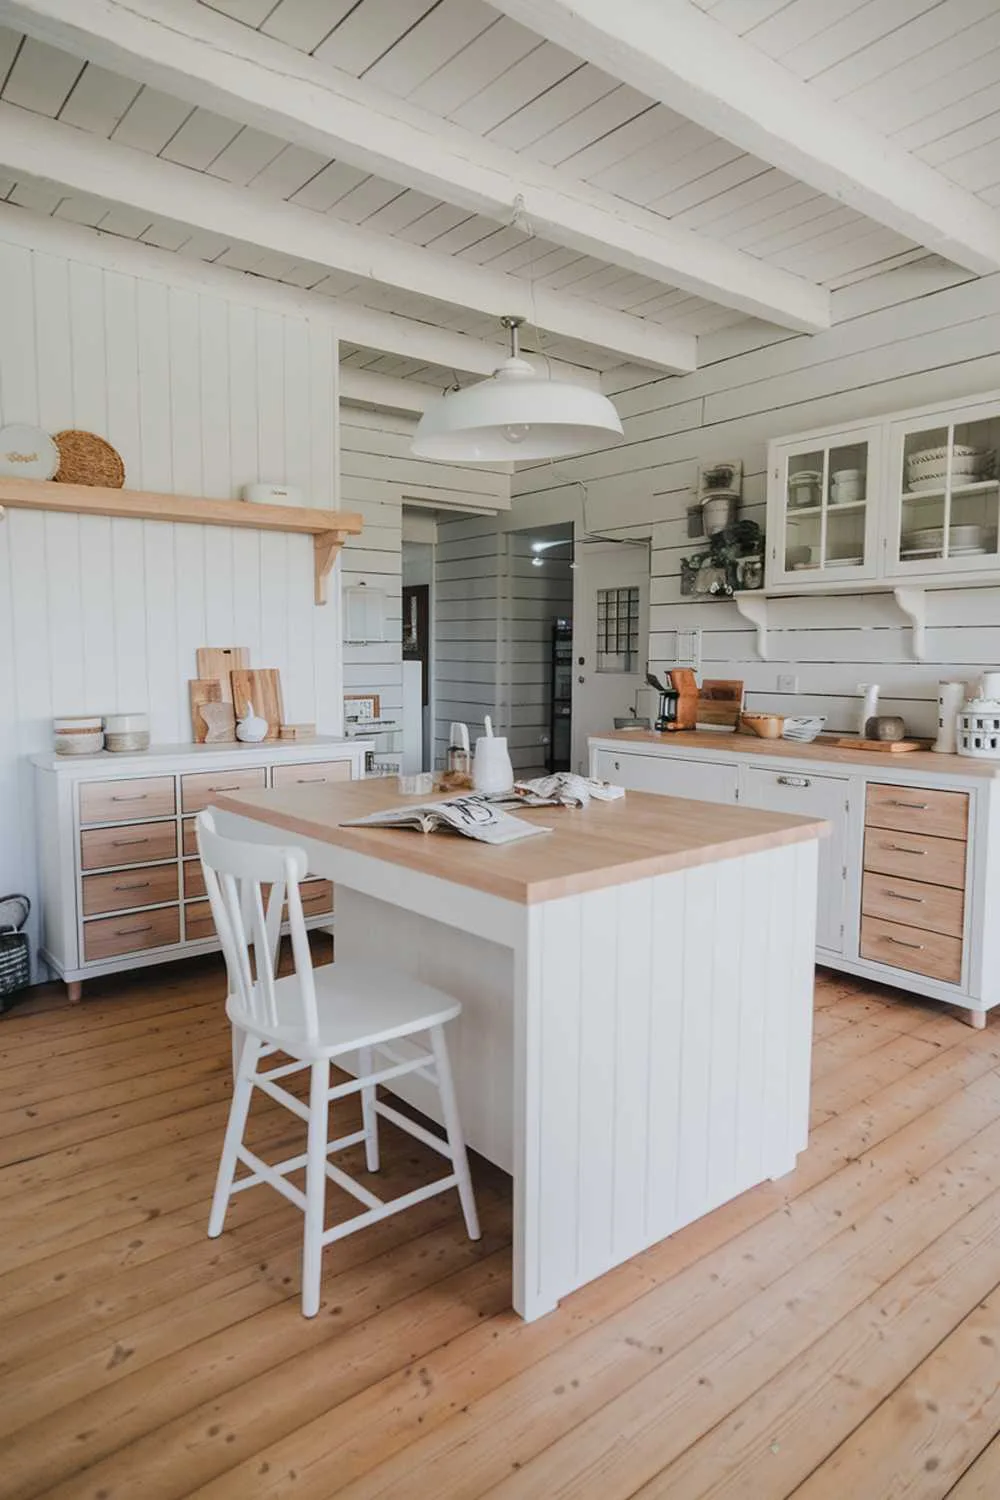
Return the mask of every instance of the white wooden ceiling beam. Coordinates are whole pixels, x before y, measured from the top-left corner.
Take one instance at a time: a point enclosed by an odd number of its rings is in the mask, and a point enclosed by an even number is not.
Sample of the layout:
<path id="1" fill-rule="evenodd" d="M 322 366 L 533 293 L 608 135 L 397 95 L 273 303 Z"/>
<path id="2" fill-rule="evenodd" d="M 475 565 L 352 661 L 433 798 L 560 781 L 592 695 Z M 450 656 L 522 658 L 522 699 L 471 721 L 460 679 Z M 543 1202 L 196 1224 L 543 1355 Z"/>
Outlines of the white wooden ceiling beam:
<path id="1" fill-rule="evenodd" d="M 440 395 L 431 387 L 419 382 L 385 375 L 341 364 L 339 376 L 339 393 L 341 398 L 401 412 L 422 413 Z"/>
<path id="2" fill-rule="evenodd" d="M 553 333 L 605 347 L 641 364 L 679 373 L 696 369 L 696 340 L 635 317 L 529 284 L 524 280 L 351 225 L 313 211 L 271 201 L 250 191 L 8 104 L 0 103 L 0 163 L 10 171 L 28 174 L 166 218 L 416 294 L 496 316 L 516 315 Z"/>
<path id="3" fill-rule="evenodd" d="M 830 296 L 812 282 L 764 263 L 727 244 L 675 226 L 666 219 L 477 136 L 191 0 L 0 0 L 0 20 L 36 37 L 208 109 L 501 222 L 511 222 L 518 199 L 533 230 L 551 240 L 749 314 L 798 330 L 817 331 L 830 325 Z M 529 0 L 526 21 L 533 25 Z"/>
<path id="4" fill-rule="evenodd" d="M 500 11 L 721 137 L 880 223 L 980 275 L 1000 270 L 1000 213 L 852 115 L 849 108 L 829 99 L 687 0 L 490 0 Z"/>

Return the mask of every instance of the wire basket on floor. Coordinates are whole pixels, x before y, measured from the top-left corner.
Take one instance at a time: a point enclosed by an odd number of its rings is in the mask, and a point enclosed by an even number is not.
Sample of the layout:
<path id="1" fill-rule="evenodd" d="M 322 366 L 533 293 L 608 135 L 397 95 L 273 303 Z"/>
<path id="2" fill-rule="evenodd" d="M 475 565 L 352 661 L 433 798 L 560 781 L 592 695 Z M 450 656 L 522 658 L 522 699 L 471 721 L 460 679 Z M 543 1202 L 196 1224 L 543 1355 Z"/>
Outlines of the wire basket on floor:
<path id="1" fill-rule="evenodd" d="M 21 930 L 30 912 L 30 902 L 25 895 L 14 894 L 0 898 L 0 1010 L 4 1009 L 2 998 L 30 985 L 31 973 L 29 937 Z"/>

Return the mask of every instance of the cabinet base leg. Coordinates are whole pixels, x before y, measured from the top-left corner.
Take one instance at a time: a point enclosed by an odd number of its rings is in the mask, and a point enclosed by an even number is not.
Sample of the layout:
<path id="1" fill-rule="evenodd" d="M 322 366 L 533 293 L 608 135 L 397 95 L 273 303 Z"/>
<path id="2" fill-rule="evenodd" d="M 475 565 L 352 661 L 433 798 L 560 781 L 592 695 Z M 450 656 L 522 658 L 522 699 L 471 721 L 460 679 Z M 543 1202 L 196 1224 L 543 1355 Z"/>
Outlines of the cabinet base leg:
<path id="1" fill-rule="evenodd" d="M 987 1012 L 970 1009 L 963 1009 L 961 1013 L 966 1023 L 976 1029 L 982 1030 L 986 1028 L 987 1022 Z"/>
<path id="2" fill-rule="evenodd" d="M 82 981 L 77 980 L 73 981 L 66 981 L 67 998 L 71 1004 L 76 1004 L 81 1002 L 82 998 Z"/>

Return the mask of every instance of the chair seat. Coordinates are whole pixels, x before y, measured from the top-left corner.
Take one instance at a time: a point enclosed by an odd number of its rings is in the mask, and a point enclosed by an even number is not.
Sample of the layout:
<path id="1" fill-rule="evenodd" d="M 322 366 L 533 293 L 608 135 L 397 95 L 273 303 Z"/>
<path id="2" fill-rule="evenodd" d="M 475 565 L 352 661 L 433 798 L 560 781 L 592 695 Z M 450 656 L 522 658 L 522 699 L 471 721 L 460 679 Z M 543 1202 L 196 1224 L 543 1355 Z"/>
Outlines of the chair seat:
<path id="1" fill-rule="evenodd" d="M 454 997 L 393 968 L 342 960 L 314 969 L 319 1035 L 314 1042 L 307 1037 L 301 1021 L 302 1011 L 295 974 L 277 979 L 274 985 L 278 1024 L 275 1028 L 248 1016 L 231 994 L 227 1002 L 227 1014 L 233 1024 L 266 1042 L 277 1044 L 291 1056 L 311 1059 L 332 1056 L 364 1046 L 371 1046 L 442 1024 L 460 1015 L 462 1006 Z"/>

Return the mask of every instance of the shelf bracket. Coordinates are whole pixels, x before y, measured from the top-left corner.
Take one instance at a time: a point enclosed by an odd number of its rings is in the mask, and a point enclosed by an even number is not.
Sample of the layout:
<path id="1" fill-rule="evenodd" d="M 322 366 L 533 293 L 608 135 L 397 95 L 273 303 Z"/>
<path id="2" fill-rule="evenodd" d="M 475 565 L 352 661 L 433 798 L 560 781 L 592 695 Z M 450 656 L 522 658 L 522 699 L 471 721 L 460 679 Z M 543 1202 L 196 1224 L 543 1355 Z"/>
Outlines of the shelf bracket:
<path id="1" fill-rule="evenodd" d="M 926 660 L 926 589 L 910 586 L 898 586 L 893 589 L 894 598 L 897 606 L 908 622 L 912 630 L 911 646 L 913 658 L 920 663 Z"/>
<path id="2" fill-rule="evenodd" d="M 341 531 L 329 531 L 315 534 L 314 539 L 314 604 L 324 606 L 327 602 L 327 580 L 348 534 Z"/>
<path id="3" fill-rule="evenodd" d="M 768 660 L 768 601 L 762 592 L 752 591 L 736 592 L 732 597 L 739 614 L 756 627 L 756 649 L 761 660 Z"/>

